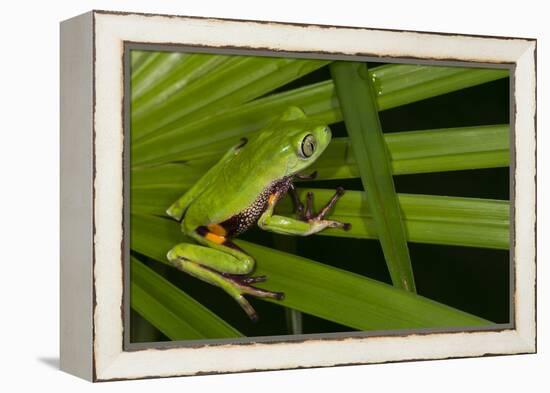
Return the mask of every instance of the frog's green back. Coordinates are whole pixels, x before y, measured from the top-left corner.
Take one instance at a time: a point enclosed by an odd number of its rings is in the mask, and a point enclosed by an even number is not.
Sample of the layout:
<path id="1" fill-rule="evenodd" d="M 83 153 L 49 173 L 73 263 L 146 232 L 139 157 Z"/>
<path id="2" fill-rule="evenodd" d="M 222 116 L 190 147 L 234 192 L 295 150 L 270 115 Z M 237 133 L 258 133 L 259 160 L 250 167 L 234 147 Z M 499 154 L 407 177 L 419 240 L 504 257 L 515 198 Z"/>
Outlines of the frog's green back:
<path id="1" fill-rule="evenodd" d="M 185 216 L 186 226 L 203 225 L 222 222 L 241 212 L 253 204 L 258 196 L 275 181 L 297 173 L 313 163 L 330 142 L 330 134 L 326 126 L 315 125 L 307 121 L 300 108 L 292 107 L 278 120 L 256 134 L 244 145 L 232 149 L 208 172 L 198 182 L 181 200 L 189 206 Z M 297 151 L 300 143 L 306 135 L 313 133 L 317 128 L 319 133 L 318 150 L 313 157 L 300 157 Z M 176 210 L 182 210 L 181 203 Z"/>

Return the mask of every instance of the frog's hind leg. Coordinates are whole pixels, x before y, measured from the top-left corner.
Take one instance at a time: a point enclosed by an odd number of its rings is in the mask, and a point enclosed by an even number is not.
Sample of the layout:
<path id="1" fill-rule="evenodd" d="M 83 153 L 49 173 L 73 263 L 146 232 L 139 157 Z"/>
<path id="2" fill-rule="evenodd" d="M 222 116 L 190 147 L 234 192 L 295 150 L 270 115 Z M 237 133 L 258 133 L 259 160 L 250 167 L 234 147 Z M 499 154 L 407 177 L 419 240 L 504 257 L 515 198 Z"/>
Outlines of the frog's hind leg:
<path id="1" fill-rule="evenodd" d="M 257 321 L 258 317 L 255 311 L 243 295 L 250 295 L 280 300 L 284 297 L 283 293 L 269 291 L 254 287 L 252 283 L 264 281 L 266 276 L 253 277 L 249 276 L 254 267 L 254 260 L 231 242 L 227 241 L 225 245 L 214 243 L 207 247 L 195 244 L 181 243 L 168 252 L 167 257 L 171 264 L 177 268 L 193 276 L 211 284 L 219 287 L 235 299 L 253 321 Z M 209 243 L 213 240 L 204 238 L 201 243 Z"/>

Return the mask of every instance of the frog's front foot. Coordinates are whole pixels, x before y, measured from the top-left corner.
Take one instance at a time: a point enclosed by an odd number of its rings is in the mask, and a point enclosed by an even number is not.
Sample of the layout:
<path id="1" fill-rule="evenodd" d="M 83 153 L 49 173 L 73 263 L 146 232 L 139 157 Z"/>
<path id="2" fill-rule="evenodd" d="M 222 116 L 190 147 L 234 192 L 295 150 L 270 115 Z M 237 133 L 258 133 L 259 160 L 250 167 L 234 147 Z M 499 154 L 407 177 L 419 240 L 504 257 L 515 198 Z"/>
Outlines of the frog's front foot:
<path id="1" fill-rule="evenodd" d="M 334 220 L 326 220 L 325 217 L 331 209 L 345 192 L 342 187 L 338 187 L 335 193 L 325 206 L 316 213 L 313 212 L 313 193 L 309 191 L 306 195 L 306 203 L 305 207 L 297 198 L 295 199 L 296 209 L 296 213 L 301 221 L 313 223 L 318 223 L 323 225 L 323 227 L 336 228 L 341 228 L 347 231 L 352 228 L 350 223 L 345 223 Z"/>

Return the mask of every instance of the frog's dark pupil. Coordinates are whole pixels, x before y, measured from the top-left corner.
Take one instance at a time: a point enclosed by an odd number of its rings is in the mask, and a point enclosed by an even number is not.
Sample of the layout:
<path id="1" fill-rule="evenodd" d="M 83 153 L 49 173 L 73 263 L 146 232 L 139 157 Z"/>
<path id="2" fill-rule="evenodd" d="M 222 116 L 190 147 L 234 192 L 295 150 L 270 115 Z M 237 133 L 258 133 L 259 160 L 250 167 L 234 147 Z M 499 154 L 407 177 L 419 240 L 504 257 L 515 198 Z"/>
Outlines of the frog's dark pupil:
<path id="1" fill-rule="evenodd" d="M 309 134 L 303 139 L 301 149 L 302 149 L 302 153 L 305 157 L 309 157 L 313 154 L 315 146 L 314 142 L 314 138 L 313 135 Z"/>

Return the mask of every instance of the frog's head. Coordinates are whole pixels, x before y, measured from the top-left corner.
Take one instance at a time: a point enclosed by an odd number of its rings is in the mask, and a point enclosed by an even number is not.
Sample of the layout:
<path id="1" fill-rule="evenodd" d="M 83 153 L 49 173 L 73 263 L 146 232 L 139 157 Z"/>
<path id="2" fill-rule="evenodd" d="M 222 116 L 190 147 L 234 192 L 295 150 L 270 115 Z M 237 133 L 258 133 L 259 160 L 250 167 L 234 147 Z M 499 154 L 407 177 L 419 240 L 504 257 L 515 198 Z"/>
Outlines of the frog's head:
<path id="1" fill-rule="evenodd" d="M 281 118 L 270 127 L 268 132 L 264 133 L 260 136 L 261 142 L 254 147 L 263 150 L 268 150 L 275 154 L 266 154 L 263 156 L 270 156 L 270 160 L 271 164 L 284 169 L 284 175 L 289 176 L 300 172 L 316 161 L 326 148 L 331 140 L 331 132 L 328 126 L 324 124 L 315 123 L 308 119 L 302 110 L 296 107 L 291 107 L 286 110 Z"/>
<path id="2" fill-rule="evenodd" d="M 288 138 L 289 146 L 288 153 L 287 169 L 288 175 L 295 174 L 303 170 L 316 161 L 330 143 L 331 139 L 331 131 L 329 127 L 325 125 L 310 124 L 301 129 L 289 130 Z"/>

